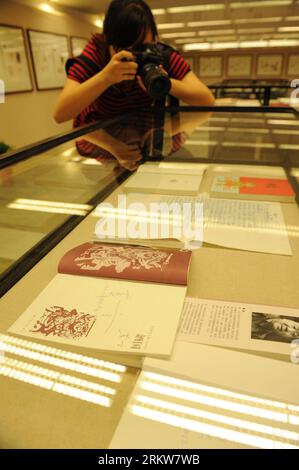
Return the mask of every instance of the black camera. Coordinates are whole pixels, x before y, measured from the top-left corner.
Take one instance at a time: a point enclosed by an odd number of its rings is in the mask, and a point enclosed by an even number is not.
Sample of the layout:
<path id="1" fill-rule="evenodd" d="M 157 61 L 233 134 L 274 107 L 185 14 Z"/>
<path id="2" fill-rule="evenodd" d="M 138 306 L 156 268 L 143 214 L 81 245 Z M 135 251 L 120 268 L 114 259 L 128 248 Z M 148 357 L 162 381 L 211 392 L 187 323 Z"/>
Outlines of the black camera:
<path id="1" fill-rule="evenodd" d="M 171 88 L 171 82 L 167 74 L 161 70 L 160 65 L 164 66 L 164 57 L 158 46 L 155 44 L 144 44 L 130 51 L 135 55 L 138 66 L 137 74 L 139 74 L 150 96 L 154 99 L 162 99 L 168 94 Z"/>

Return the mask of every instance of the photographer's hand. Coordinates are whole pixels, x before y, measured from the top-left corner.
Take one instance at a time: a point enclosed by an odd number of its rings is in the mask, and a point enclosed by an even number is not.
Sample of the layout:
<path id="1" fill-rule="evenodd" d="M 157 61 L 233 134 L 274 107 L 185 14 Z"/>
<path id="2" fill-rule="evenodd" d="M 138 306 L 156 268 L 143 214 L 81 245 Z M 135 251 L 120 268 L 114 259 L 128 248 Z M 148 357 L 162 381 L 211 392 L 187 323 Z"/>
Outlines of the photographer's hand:
<path id="1" fill-rule="evenodd" d="M 138 163 L 142 158 L 141 151 L 140 147 L 136 144 L 128 144 L 118 141 L 110 148 L 111 153 L 115 156 L 121 166 L 131 171 L 133 171 L 138 167 L 139 163 Z"/>
<path id="2" fill-rule="evenodd" d="M 134 61 L 134 57 L 132 53 L 124 50 L 118 53 L 114 54 L 107 66 L 102 70 L 102 74 L 107 82 L 110 86 L 118 83 L 124 81 L 130 80 L 134 80 L 136 76 L 138 66 L 136 62 Z"/>
<path id="3" fill-rule="evenodd" d="M 117 139 L 111 135 L 103 129 L 98 130 L 84 136 L 84 140 L 86 140 L 99 147 L 104 149 L 113 155 L 117 160 L 122 167 L 132 171 L 136 169 L 138 165 L 138 163 L 142 158 L 140 146 L 137 142 L 125 143 Z"/>

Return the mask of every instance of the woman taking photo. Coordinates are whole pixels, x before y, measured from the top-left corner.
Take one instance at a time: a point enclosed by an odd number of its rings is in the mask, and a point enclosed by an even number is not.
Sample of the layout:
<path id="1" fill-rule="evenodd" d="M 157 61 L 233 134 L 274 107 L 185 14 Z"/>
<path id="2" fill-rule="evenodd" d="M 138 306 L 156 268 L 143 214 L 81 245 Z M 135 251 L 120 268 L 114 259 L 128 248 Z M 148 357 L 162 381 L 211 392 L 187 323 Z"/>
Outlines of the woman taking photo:
<path id="1" fill-rule="evenodd" d="M 181 100 L 189 105 L 200 106 L 211 106 L 215 103 L 213 96 L 209 89 L 199 80 L 179 53 L 168 46 L 159 43 L 157 28 L 153 15 L 148 5 L 142 0 L 112 0 L 104 20 L 103 33 L 94 35 L 88 43 L 80 56 L 67 62 L 67 81 L 55 107 L 54 118 L 59 123 L 74 119 L 74 128 L 104 118 L 109 118 L 139 108 L 147 108 L 153 104 L 153 99 L 149 94 L 138 73 L 138 66 L 136 58 L 132 52 L 144 45 L 156 45 L 167 58 L 167 62 L 161 70 L 170 78 L 170 89 L 169 94 Z M 141 157 L 139 147 L 126 145 L 123 149 L 114 150 L 114 142 L 109 140 L 109 135 L 100 130 L 88 135 L 77 143 L 77 148 L 81 155 L 96 157 L 100 155 L 100 147 L 113 154 L 122 166 L 132 169 Z"/>

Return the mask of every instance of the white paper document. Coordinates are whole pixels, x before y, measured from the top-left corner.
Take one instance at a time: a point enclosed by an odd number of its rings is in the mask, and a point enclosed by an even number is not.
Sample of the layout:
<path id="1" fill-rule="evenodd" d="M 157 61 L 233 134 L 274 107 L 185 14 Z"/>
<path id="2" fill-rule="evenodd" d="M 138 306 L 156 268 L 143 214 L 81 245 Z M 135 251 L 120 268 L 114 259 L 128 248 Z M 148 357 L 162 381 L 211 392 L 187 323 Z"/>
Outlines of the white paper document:
<path id="1" fill-rule="evenodd" d="M 170 196 L 162 196 L 161 201 L 168 204 L 179 203 L 179 204 L 190 203 L 194 205 L 198 203 L 203 203 L 203 240 L 207 243 L 237 249 L 267 253 L 275 254 L 292 255 L 292 251 L 290 245 L 282 211 L 280 203 L 274 202 L 267 202 L 223 199 L 202 197 L 195 198 L 191 197 L 188 198 L 181 196 L 174 197 Z M 195 209 L 191 211 L 195 213 Z"/>
<path id="2" fill-rule="evenodd" d="M 171 360 L 145 359 L 141 374 L 111 442 L 110 448 L 188 449 L 221 448 L 253 448 L 272 449 L 299 448 L 299 377 L 296 365 L 256 356 L 204 345 L 186 343 L 177 341 Z"/>
<path id="3" fill-rule="evenodd" d="M 58 274 L 11 327 L 9 332 L 37 339 L 83 347 L 93 348 L 107 352 L 123 353 L 130 353 L 138 355 L 146 355 L 169 356 L 172 350 L 186 291 L 186 286 L 165 285 L 156 283 L 137 282 L 112 279 L 105 279 L 62 274 Z"/>
<path id="4" fill-rule="evenodd" d="M 179 328 L 178 339 L 185 341 L 206 344 L 217 345 L 232 348 L 269 352 L 291 356 L 292 352 L 299 346 L 299 309 L 293 309 L 289 308 L 210 300 L 186 297 Z"/>
<path id="5" fill-rule="evenodd" d="M 115 235 L 113 242 L 121 242 L 147 244 L 159 242 L 179 241 L 187 249 L 201 248 L 202 241 L 206 243 L 235 249 L 282 255 L 293 255 L 280 203 L 276 202 L 237 200 L 210 198 L 204 193 L 197 197 L 185 196 L 178 196 L 136 193 L 124 196 L 123 207 L 111 209 L 109 213 L 100 204 L 94 213 L 99 215 L 99 221 L 96 227 L 96 239 L 104 241 L 109 223 L 113 222 L 115 229 Z M 127 237 L 120 237 L 118 233 L 125 233 Z M 169 236 L 164 236 L 166 226 Z M 194 234 L 193 240 L 190 232 Z M 154 224 L 155 230 L 151 230 Z M 186 231 L 188 238 L 184 235 Z"/>
<path id="6" fill-rule="evenodd" d="M 204 203 L 204 241 L 213 244 L 238 249 L 276 254 L 292 255 L 292 251 L 290 245 L 282 212 L 280 203 L 216 199 L 210 199 Z"/>
<path id="7" fill-rule="evenodd" d="M 164 194 L 198 195 L 200 186 L 203 175 L 203 172 L 199 172 L 192 169 L 160 168 L 159 169 L 153 165 L 142 165 L 135 174 L 131 176 L 127 182 L 125 182 L 122 188 L 125 192 L 136 192 Z"/>

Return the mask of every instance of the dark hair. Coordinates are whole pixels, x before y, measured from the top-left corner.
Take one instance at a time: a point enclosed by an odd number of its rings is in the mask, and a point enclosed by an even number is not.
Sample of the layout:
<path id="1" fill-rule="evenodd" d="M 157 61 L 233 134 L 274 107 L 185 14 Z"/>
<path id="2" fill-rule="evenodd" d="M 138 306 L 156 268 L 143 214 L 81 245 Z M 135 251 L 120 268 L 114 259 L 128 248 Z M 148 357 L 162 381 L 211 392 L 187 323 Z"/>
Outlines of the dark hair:
<path id="1" fill-rule="evenodd" d="M 149 29 L 152 33 L 155 40 L 158 36 L 157 27 L 151 9 L 143 0 L 113 0 L 109 6 L 105 17 L 103 29 L 106 43 L 109 45 L 125 48 L 134 45 L 143 43 L 145 37 Z"/>

